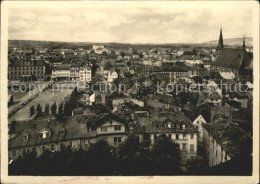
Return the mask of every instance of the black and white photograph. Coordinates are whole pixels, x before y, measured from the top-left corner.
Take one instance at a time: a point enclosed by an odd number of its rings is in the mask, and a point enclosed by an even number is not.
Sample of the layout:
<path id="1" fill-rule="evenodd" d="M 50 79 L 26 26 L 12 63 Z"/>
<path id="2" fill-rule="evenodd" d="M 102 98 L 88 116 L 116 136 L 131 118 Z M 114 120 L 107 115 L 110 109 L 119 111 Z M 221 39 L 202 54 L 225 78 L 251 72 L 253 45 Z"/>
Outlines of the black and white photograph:
<path id="1" fill-rule="evenodd" d="M 5 2 L 1 4 L 1 176 L 2 183 L 134 183 L 134 178 L 141 183 L 160 182 L 167 183 L 179 183 L 190 180 L 194 183 L 248 183 L 257 183 L 259 174 L 259 56 L 259 13 L 259 4 L 255 1 L 244 2 L 228 1 L 162 1 L 152 2 L 136 1 L 132 2 L 112 1 L 57 2 L 45 1 Z M 53 181 L 45 179 L 37 180 L 43 176 L 50 177 Z M 215 176 L 210 181 L 208 176 Z"/>

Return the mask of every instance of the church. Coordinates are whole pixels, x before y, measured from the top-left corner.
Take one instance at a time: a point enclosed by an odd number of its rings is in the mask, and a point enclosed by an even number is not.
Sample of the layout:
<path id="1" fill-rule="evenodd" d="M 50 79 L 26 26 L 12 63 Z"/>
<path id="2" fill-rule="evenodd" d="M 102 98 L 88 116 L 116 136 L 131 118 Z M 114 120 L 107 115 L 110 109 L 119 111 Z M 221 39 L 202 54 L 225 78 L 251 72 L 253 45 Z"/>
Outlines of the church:
<path id="1" fill-rule="evenodd" d="M 212 63 L 211 68 L 212 71 L 229 72 L 233 72 L 237 78 L 241 73 L 243 75 L 249 73 L 247 72 L 252 71 L 253 65 L 253 60 L 247 52 L 246 49 L 245 40 L 245 36 L 243 39 L 243 47 L 241 48 L 228 48 L 224 46 L 223 38 L 222 33 L 222 29 L 221 27 L 217 51 L 217 55 L 216 60 Z"/>

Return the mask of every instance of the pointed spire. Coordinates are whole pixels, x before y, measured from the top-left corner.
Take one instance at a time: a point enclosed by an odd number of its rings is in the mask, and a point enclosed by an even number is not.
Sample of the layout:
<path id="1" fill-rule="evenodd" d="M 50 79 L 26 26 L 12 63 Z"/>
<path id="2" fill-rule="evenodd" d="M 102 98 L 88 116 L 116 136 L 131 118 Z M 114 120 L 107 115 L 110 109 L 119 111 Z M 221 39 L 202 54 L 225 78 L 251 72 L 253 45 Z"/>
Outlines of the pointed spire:
<path id="1" fill-rule="evenodd" d="M 245 38 L 245 34 L 243 37 L 243 49 L 245 50 L 246 49 Z"/>
<path id="2" fill-rule="evenodd" d="M 223 48 L 224 48 L 223 40 L 222 29 L 222 24 L 221 26 L 220 33 L 218 45 L 218 50 L 222 49 Z"/>

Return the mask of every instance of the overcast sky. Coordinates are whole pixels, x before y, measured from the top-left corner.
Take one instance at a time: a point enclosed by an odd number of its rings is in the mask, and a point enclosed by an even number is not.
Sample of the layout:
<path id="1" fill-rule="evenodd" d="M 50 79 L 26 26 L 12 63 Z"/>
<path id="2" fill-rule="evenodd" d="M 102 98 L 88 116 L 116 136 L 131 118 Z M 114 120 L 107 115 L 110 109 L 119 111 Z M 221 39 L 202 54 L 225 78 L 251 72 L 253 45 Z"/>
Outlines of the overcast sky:
<path id="1" fill-rule="evenodd" d="M 173 3 L 156 6 L 149 5 L 141 7 L 137 4 L 130 6 L 121 6 L 121 4 L 112 6 L 104 3 L 103 7 L 89 6 L 78 8 L 73 8 L 57 6 L 53 6 L 49 8 L 36 7 L 30 8 L 13 8 L 9 9 L 8 24 L 9 39 L 38 40 L 95 42 L 110 42 L 133 43 L 198 43 L 206 41 L 217 40 L 219 35 L 219 30 L 222 23 L 224 39 L 229 38 L 242 37 L 244 34 L 251 37 L 253 35 L 252 28 L 253 18 L 252 11 L 252 7 L 246 4 L 235 2 L 232 4 L 225 4 L 225 2 L 203 3 L 194 3 L 184 4 L 180 2 L 173 2 Z"/>

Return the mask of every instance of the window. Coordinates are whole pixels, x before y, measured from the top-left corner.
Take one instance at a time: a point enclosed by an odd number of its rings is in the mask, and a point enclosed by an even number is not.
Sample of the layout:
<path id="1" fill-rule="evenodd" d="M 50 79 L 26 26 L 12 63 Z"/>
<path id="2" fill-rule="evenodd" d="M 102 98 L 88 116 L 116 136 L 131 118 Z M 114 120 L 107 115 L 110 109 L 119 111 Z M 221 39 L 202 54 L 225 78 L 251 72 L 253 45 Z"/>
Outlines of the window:
<path id="1" fill-rule="evenodd" d="M 121 126 L 115 126 L 114 129 L 116 131 L 120 131 L 121 130 Z"/>
<path id="2" fill-rule="evenodd" d="M 186 125 L 182 125 L 182 129 L 185 129 L 186 127 Z"/>
<path id="3" fill-rule="evenodd" d="M 177 129 L 180 129 L 180 125 L 178 123 L 177 125 Z"/>
<path id="4" fill-rule="evenodd" d="M 50 133 L 48 132 L 43 132 L 39 134 L 39 138 L 42 139 L 49 138 L 50 137 Z"/>
<path id="5" fill-rule="evenodd" d="M 44 146 L 42 146 L 42 151 L 43 153 L 46 149 L 46 147 Z"/>
<path id="6" fill-rule="evenodd" d="M 194 151 L 194 145 L 192 143 L 190 146 L 190 152 L 193 153 Z"/>
<path id="7" fill-rule="evenodd" d="M 33 147 L 32 150 L 34 152 L 36 152 L 36 147 Z"/>
<path id="8" fill-rule="evenodd" d="M 101 127 L 101 132 L 107 132 L 107 127 Z"/>
<path id="9" fill-rule="evenodd" d="M 16 150 L 13 150 L 13 156 L 16 156 Z"/>
<path id="10" fill-rule="evenodd" d="M 179 134 L 176 134 L 176 140 L 180 139 L 179 138 Z"/>
<path id="11" fill-rule="evenodd" d="M 184 143 L 182 145 L 183 150 L 182 148 L 182 150 L 186 151 L 186 145 L 188 144 Z"/>
<path id="12" fill-rule="evenodd" d="M 168 134 L 169 139 L 173 138 L 172 137 L 172 134 Z"/>
<path id="13" fill-rule="evenodd" d="M 23 156 L 27 153 L 25 148 L 24 150 L 23 148 Z"/>
<path id="14" fill-rule="evenodd" d="M 27 141 L 29 136 L 28 135 L 24 135 L 23 137 L 23 141 Z"/>
<path id="15" fill-rule="evenodd" d="M 184 132 L 183 137 L 183 139 L 186 139 L 186 134 Z"/>
<path id="16" fill-rule="evenodd" d="M 70 140 L 69 145 L 71 148 L 72 146 L 72 142 Z"/>
<path id="17" fill-rule="evenodd" d="M 114 143 L 118 143 L 121 142 L 121 137 L 114 137 Z"/>
<path id="18" fill-rule="evenodd" d="M 51 150 L 54 151 L 55 151 L 55 145 L 53 143 L 51 146 Z"/>
<path id="19" fill-rule="evenodd" d="M 191 139 L 194 139 L 194 134 L 191 134 Z"/>
<path id="20" fill-rule="evenodd" d="M 60 149 L 63 149 L 64 148 L 64 144 L 62 142 L 60 145 Z"/>

